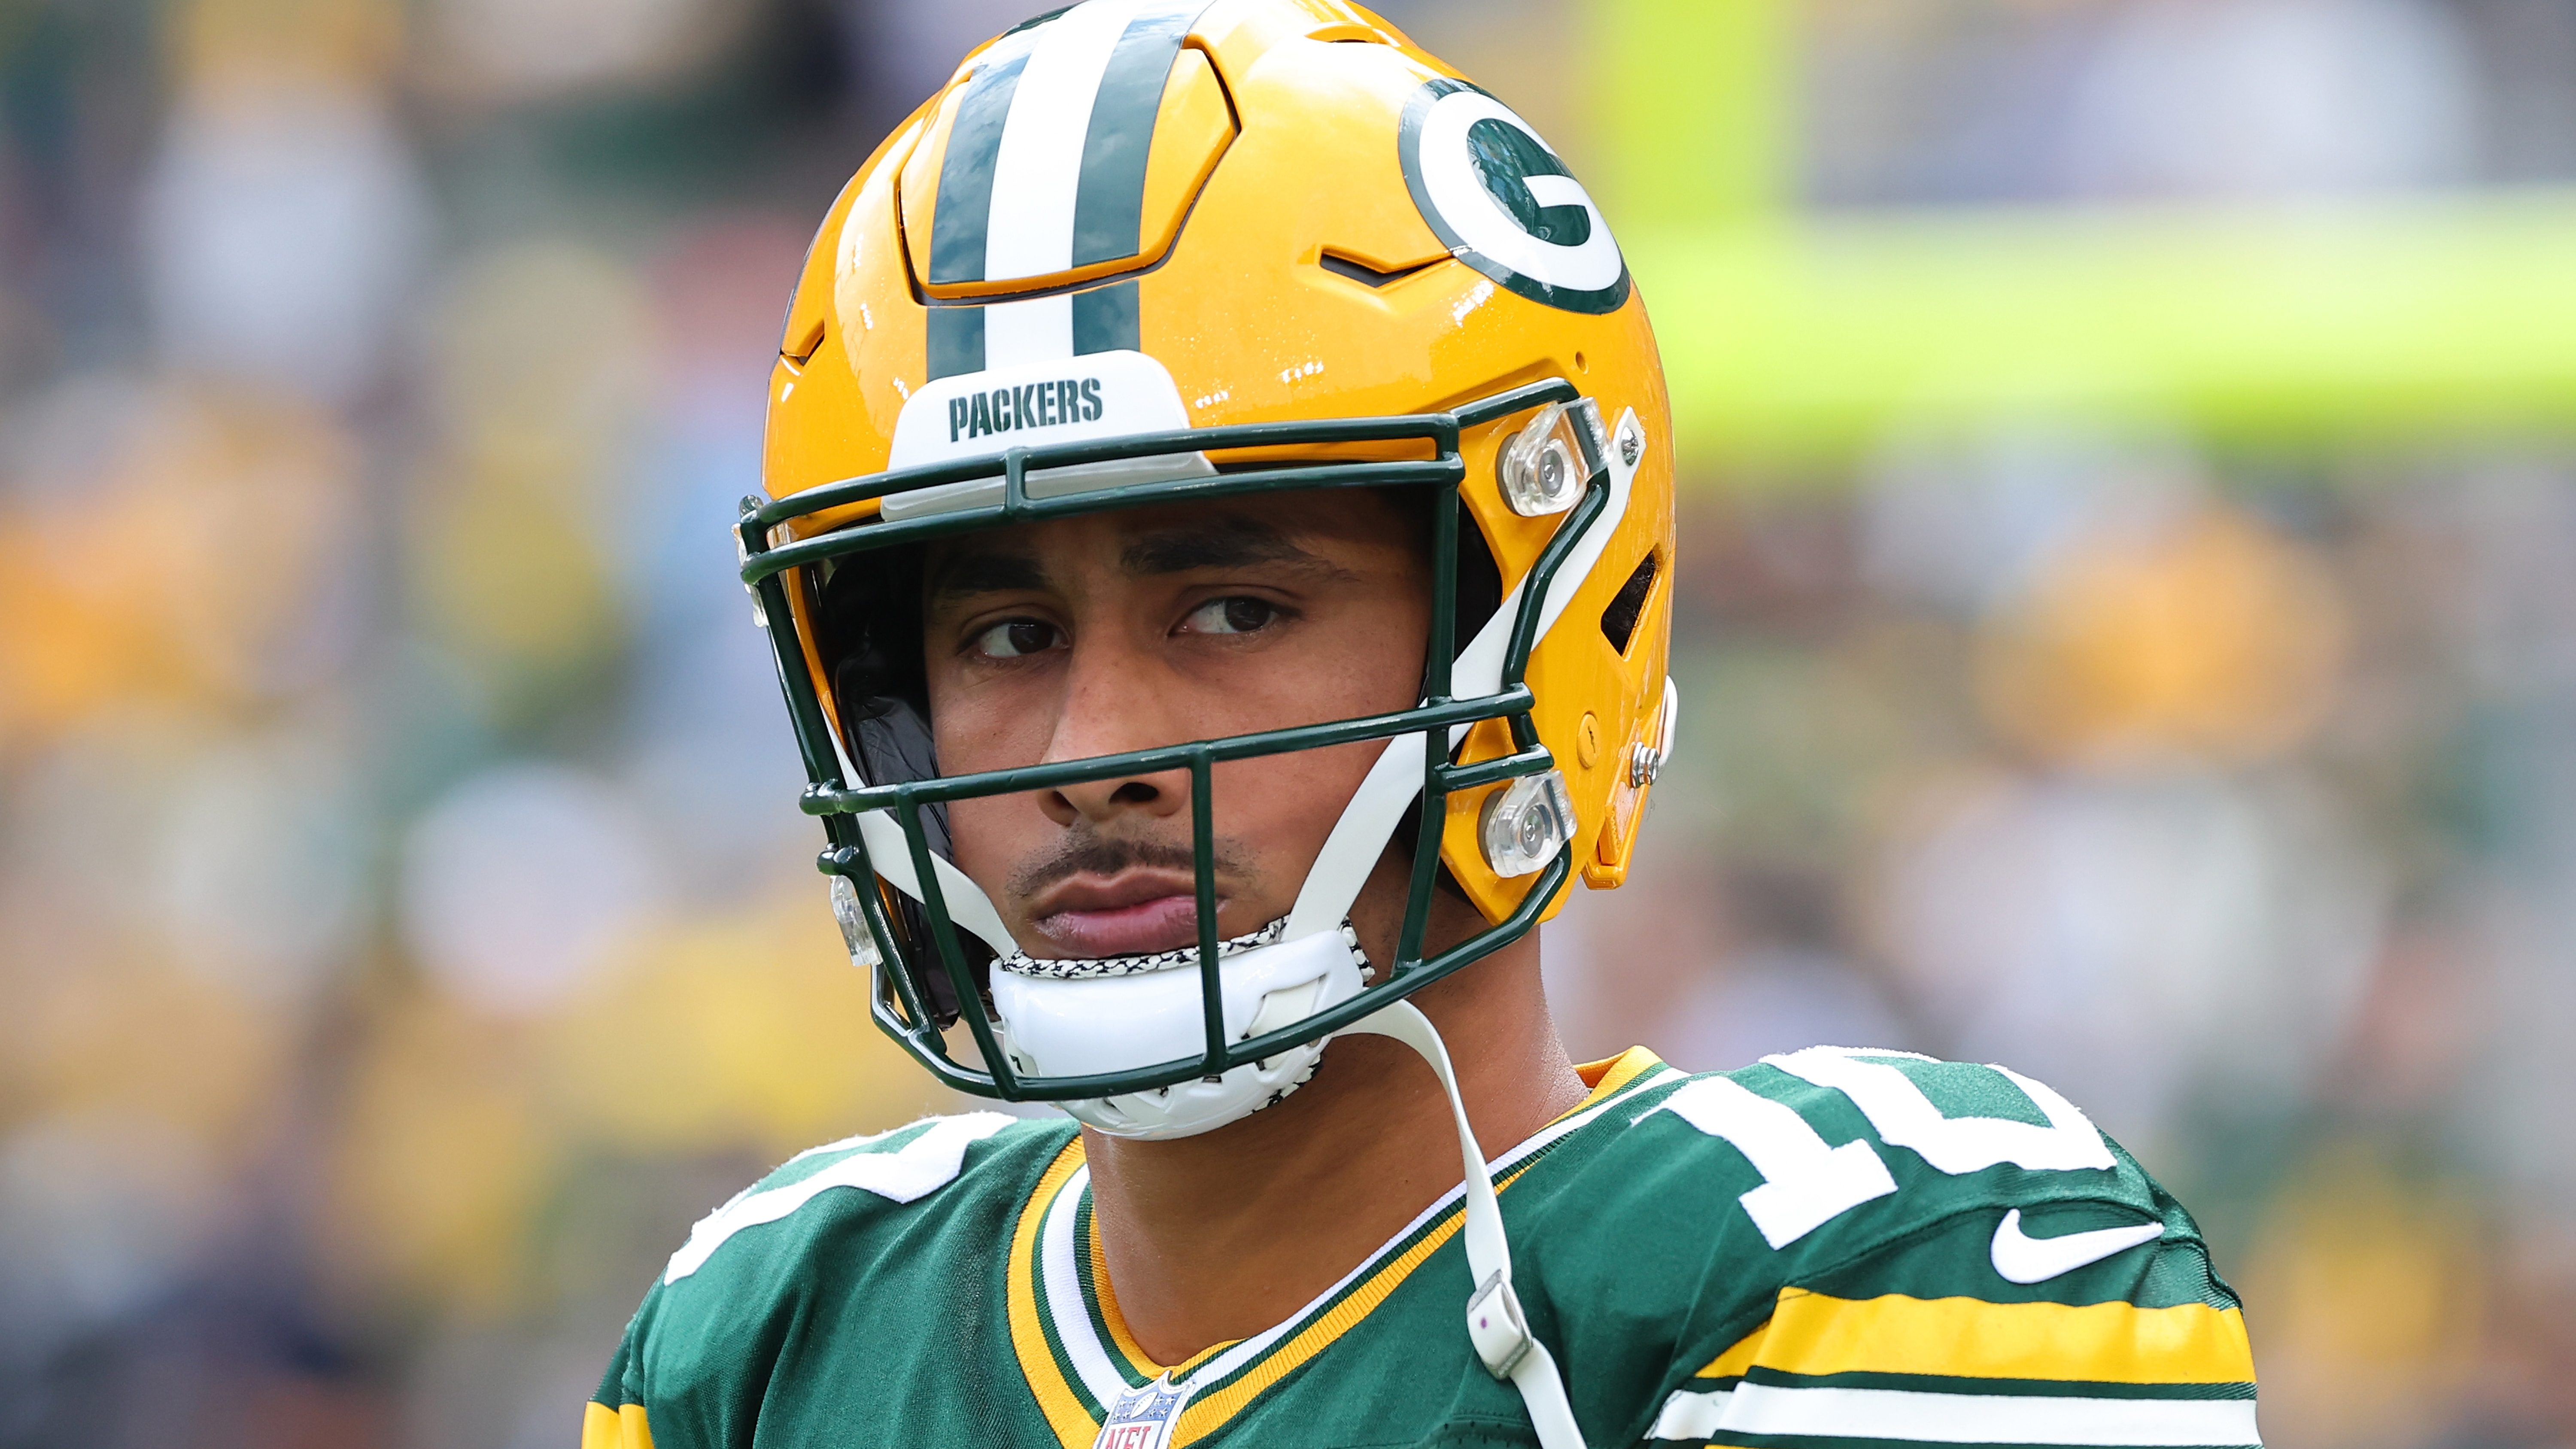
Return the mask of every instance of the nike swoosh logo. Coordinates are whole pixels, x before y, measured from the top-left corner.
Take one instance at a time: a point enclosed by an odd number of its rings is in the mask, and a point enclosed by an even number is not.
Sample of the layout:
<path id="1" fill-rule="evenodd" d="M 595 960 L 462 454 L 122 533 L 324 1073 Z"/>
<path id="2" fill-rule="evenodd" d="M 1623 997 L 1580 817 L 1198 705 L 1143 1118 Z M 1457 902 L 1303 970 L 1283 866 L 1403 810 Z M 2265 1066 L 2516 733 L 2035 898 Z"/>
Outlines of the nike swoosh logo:
<path id="1" fill-rule="evenodd" d="M 1993 1236 L 1991 1248 L 1992 1265 L 2002 1278 L 2018 1284 L 2037 1284 L 2162 1236 L 2163 1228 L 2158 1222 L 2075 1233 L 2052 1238 L 2034 1239 L 2022 1233 L 2019 1209 L 2008 1210 Z"/>

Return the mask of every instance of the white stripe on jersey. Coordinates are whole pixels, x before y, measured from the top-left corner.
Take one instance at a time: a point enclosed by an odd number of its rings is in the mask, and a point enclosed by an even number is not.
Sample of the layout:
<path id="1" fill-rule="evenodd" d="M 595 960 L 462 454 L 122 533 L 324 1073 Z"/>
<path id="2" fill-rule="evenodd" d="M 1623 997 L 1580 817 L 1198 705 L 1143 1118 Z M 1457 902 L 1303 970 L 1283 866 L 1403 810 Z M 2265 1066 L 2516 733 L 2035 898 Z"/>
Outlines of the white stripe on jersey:
<path id="1" fill-rule="evenodd" d="M 1685 1390 L 1673 1393 L 1666 1401 L 1646 1437 L 1651 1441 L 1689 1441 L 1709 1439 L 1717 1433 L 1731 1399 L 1731 1390 L 1695 1392 Z"/>
<path id="2" fill-rule="evenodd" d="M 1741 1382 L 1731 1390 L 1673 1393 L 1647 1437 L 1675 1441 L 1722 1439 L 1731 1434 L 1896 1440 L 1946 1444 L 2142 1446 L 2164 1449 L 2259 1445 L 2254 1401 L 1957 1394 L 1900 1390 L 1789 1387 Z"/>
<path id="3" fill-rule="evenodd" d="M 1109 1357 L 1109 1349 L 1096 1337 L 1081 1289 L 1075 1255 L 1082 1250 L 1074 1233 L 1076 1211 L 1088 1188 L 1088 1165 L 1076 1170 L 1058 1191 L 1041 1226 L 1040 1251 L 1045 1297 L 1058 1337 L 1092 1398 L 1108 1413 L 1130 1389 L 1126 1379 Z"/>
<path id="4" fill-rule="evenodd" d="M 667 1284 L 692 1276 L 728 1240 L 743 1230 L 786 1219 L 824 1192 L 843 1187 L 864 1190 L 898 1203 L 909 1203 L 946 1184 L 959 1174 L 967 1147 L 998 1132 L 1015 1119 L 998 1112 L 986 1111 L 932 1119 L 930 1127 L 894 1152 L 855 1151 L 852 1156 L 790 1184 L 765 1190 L 749 1189 L 697 1222 L 684 1245 L 671 1256 L 663 1280 Z M 859 1148 L 893 1134 L 889 1131 L 800 1153 L 796 1160 L 843 1148 Z"/>

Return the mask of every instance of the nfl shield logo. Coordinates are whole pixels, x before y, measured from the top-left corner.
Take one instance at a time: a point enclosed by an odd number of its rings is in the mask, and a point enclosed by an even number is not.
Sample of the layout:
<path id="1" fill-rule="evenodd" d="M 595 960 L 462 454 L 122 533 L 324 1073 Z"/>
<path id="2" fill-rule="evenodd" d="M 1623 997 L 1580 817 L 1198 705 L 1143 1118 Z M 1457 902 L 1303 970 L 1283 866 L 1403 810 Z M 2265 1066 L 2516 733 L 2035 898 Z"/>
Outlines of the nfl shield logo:
<path id="1" fill-rule="evenodd" d="M 1163 1449 L 1178 1411 L 1187 1396 L 1185 1392 L 1174 1391 L 1166 1380 L 1149 1385 L 1122 1398 L 1115 1406 L 1094 1442 L 1094 1449 Z"/>

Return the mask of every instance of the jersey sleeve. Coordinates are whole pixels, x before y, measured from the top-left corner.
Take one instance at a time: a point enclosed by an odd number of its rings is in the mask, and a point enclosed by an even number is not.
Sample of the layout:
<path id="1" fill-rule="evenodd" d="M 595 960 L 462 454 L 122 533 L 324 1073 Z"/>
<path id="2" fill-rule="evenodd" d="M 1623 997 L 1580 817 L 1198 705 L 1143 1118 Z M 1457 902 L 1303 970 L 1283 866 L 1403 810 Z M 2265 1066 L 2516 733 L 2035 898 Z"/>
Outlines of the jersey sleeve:
<path id="1" fill-rule="evenodd" d="M 2254 1369 L 2240 1307 L 2187 1213 L 2128 1157 L 2046 1087 L 1995 1069 L 1848 1053 L 1788 1064 L 1836 1081 L 1834 1090 L 1761 1068 L 1676 1109 L 1738 1149 L 1761 1183 L 1733 1206 L 1758 1226 L 1770 1249 L 1737 1247 L 1732 1284 L 1759 1283 L 1758 1296 L 1712 1288 L 1677 1339 L 1683 1353 L 1644 1437 L 1648 1445 L 1788 1449 L 1900 1449 L 1904 1446 L 2161 1446 L 2165 1449 L 2249 1449 L 2257 1444 Z M 1839 1065 L 1852 1062 L 1906 1072 L 1902 1092 Z M 1996 1081 L 2014 1084 L 2014 1099 L 1992 1094 Z"/>
<path id="2" fill-rule="evenodd" d="M 1960 1445 L 2257 1446 L 2254 1368 L 2240 1309 L 2209 1269 L 2197 1242 L 2141 1245 L 2095 1271 L 2079 1271 L 2015 1293 L 1927 1283 L 1924 1258 L 1989 1257 L 1994 1216 L 1968 1217 L 1777 1294 L 1769 1320 L 1714 1355 L 1665 1400 L 1647 1439 L 1650 1444 L 1751 1446 Z"/>
<path id="3" fill-rule="evenodd" d="M 638 1328 L 644 1317 L 640 1312 L 630 1325 L 599 1386 L 585 1407 L 579 1449 L 654 1449 L 654 1442 L 640 1386 L 634 1382 L 631 1370 L 635 1362 Z"/>

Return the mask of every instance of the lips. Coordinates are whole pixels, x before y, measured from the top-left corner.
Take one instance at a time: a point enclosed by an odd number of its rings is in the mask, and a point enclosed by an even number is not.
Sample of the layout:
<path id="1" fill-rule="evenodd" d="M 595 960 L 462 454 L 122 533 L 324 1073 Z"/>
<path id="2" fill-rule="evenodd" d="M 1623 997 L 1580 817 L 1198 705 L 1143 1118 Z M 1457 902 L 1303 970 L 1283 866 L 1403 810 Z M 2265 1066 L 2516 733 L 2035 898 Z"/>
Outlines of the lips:
<path id="1" fill-rule="evenodd" d="M 1197 939 L 1198 916 L 1193 884 L 1187 877 L 1157 870 L 1132 870 L 1108 878 L 1086 875 L 1073 877 L 1042 893 L 1030 910 L 1033 927 L 1069 958 L 1096 958 L 1148 954 L 1187 947 Z"/>

